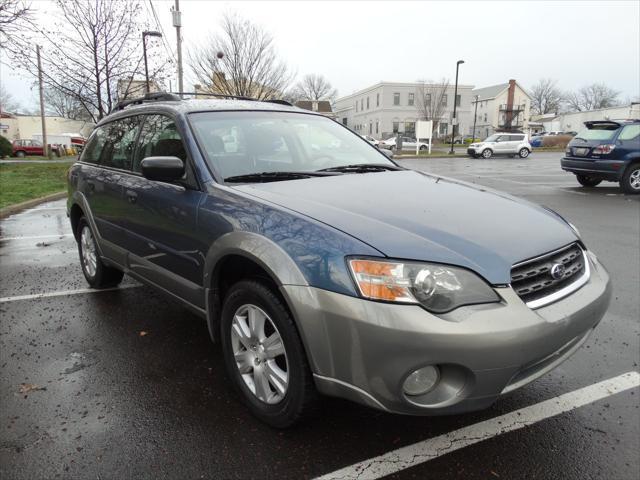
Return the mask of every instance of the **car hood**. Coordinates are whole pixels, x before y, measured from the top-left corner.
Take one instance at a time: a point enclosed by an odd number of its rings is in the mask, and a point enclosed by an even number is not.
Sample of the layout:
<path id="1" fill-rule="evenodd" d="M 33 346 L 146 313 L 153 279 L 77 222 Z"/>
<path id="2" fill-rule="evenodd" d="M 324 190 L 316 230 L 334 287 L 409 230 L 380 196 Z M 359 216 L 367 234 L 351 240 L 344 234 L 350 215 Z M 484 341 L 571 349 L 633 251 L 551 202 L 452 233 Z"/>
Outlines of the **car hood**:
<path id="1" fill-rule="evenodd" d="M 437 262 L 462 266 L 474 270 L 492 284 L 510 284 L 510 270 L 514 263 L 554 250 L 577 240 L 573 230 L 557 215 L 543 208 L 495 191 L 453 180 L 407 170 L 389 172 L 343 175 L 259 184 L 240 185 L 233 188 L 305 215 L 342 231 L 373 247 L 386 256 L 394 258 Z"/>

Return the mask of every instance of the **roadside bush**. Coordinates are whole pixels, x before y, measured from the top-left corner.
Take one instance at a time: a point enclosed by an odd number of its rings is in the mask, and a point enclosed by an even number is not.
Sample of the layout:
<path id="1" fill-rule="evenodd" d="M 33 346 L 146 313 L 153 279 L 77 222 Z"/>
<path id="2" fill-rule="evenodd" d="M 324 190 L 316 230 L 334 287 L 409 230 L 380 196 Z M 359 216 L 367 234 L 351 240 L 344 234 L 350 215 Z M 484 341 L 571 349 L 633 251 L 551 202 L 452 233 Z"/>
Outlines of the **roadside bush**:
<path id="1" fill-rule="evenodd" d="M 574 138 L 569 135 L 548 135 L 543 137 L 542 142 L 542 147 L 552 147 L 565 148 L 569 142 Z"/>
<path id="2" fill-rule="evenodd" d="M 12 146 L 11 142 L 4 137 L 0 135 L 0 158 L 3 158 L 11 155 L 12 153 Z"/>

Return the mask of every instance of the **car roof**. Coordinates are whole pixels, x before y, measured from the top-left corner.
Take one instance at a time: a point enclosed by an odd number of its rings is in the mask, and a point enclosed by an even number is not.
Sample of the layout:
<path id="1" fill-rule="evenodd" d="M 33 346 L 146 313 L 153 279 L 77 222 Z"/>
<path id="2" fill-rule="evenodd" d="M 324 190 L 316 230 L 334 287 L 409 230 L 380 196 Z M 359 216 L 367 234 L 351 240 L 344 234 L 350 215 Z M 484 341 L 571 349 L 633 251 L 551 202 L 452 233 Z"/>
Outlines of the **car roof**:
<path id="1" fill-rule="evenodd" d="M 159 95 L 157 99 L 152 97 L 129 100 L 122 102 L 110 113 L 98 122 L 97 126 L 107 123 L 115 119 L 141 113 L 162 111 L 183 114 L 198 112 L 217 111 L 252 111 L 293 112 L 317 115 L 321 114 L 294 106 L 285 101 L 277 100 L 263 100 L 247 99 L 240 97 L 208 98 L 189 98 L 181 99 L 177 95 L 169 94 Z"/>

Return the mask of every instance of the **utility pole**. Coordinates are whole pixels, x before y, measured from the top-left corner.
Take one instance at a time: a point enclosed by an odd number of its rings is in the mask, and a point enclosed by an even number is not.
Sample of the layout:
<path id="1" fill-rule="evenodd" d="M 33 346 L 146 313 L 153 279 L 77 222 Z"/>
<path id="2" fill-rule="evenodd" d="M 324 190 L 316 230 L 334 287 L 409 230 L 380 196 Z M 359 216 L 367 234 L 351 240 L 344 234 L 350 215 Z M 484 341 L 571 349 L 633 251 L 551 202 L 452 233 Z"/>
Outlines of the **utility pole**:
<path id="1" fill-rule="evenodd" d="M 452 127 L 451 146 L 449 154 L 454 155 L 454 141 L 457 123 L 456 112 L 457 101 L 458 79 L 458 72 L 460 64 L 464 64 L 464 60 L 458 60 L 456 66 L 456 75 L 454 97 L 454 102 Z"/>
<path id="2" fill-rule="evenodd" d="M 177 58 L 178 88 L 178 92 L 182 97 L 183 89 L 183 73 L 182 54 L 181 21 L 181 13 L 179 7 L 179 0 L 175 0 L 175 7 L 172 11 L 173 21 L 173 25 L 176 29 L 177 43 Z"/>
<path id="3" fill-rule="evenodd" d="M 37 60 L 38 74 L 39 88 L 40 110 L 42 129 L 43 156 L 48 157 L 49 155 L 47 139 L 46 131 L 46 127 L 44 103 L 43 78 L 40 51 L 39 45 L 36 46 Z"/>
<path id="4" fill-rule="evenodd" d="M 473 126 L 472 143 L 476 142 L 475 141 L 476 121 L 477 117 L 477 106 L 479 98 L 479 97 L 477 94 L 475 97 L 475 103 L 474 122 Z"/>

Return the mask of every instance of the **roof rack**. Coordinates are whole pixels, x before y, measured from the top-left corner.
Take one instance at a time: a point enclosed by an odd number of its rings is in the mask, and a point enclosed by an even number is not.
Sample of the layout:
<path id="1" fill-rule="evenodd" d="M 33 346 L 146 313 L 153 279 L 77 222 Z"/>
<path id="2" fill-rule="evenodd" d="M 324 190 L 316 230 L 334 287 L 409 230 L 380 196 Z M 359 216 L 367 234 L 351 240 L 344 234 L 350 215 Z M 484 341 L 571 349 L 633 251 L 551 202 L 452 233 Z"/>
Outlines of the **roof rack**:
<path id="1" fill-rule="evenodd" d="M 122 110 L 128 106 L 136 104 L 141 104 L 145 102 L 154 101 L 179 101 L 182 99 L 180 97 L 172 93 L 166 92 L 154 92 L 152 93 L 147 93 L 142 97 L 135 98 L 119 102 L 113 109 L 113 111 L 117 111 Z"/>
<path id="2" fill-rule="evenodd" d="M 280 99 L 270 99 L 260 100 L 253 98 L 245 96 L 225 94 L 210 93 L 192 92 L 184 92 L 180 93 L 176 92 L 171 92 L 172 94 L 186 96 L 191 96 L 195 97 L 198 96 L 220 98 L 225 99 L 232 99 L 254 101 L 259 101 L 289 106 L 293 106 L 290 102 Z"/>

